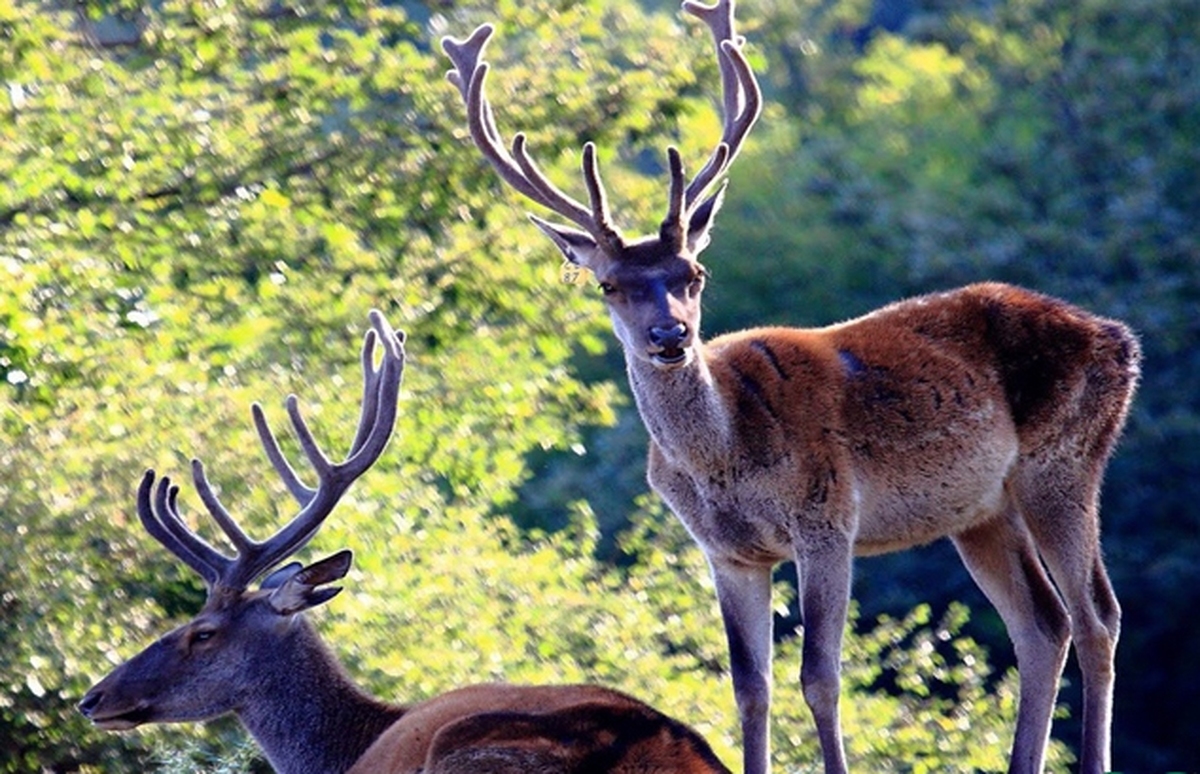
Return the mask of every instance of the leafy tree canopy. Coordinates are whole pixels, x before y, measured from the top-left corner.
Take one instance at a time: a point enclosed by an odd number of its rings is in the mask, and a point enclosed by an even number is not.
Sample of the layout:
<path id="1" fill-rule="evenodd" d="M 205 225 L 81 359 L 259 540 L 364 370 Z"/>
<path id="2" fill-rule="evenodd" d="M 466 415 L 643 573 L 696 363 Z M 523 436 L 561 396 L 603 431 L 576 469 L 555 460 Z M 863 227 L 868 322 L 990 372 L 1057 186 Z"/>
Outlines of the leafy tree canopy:
<path id="1" fill-rule="evenodd" d="M 18 0 L 0 9 L 0 424 L 0 743 L 2 771 L 145 771 L 155 760 L 178 769 L 244 770 L 259 765 L 231 723 L 117 736 L 93 732 L 71 706 L 93 680 L 200 605 L 200 584 L 142 533 L 132 512 L 134 486 L 145 466 L 178 477 L 192 455 L 203 458 L 224 499 L 254 534 L 265 534 L 290 514 L 282 488 L 267 475 L 245 409 L 259 399 L 278 426 L 283 394 L 296 392 L 326 448 L 343 447 L 357 407 L 356 345 L 373 306 L 409 333 L 410 360 L 396 437 L 387 455 L 349 494 L 311 550 L 355 549 L 351 592 L 320 614 L 321 625 L 360 681 L 383 695 L 416 699 L 475 680 L 601 681 L 635 693 L 700 728 L 728 763 L 736 761 L 735 719 L 715 603 L 699 553 L 658 505 L 640 499 L 644 443 L 603 358 L 610 338 L 596 302 L 558 279 L 558 263 L 466 139 L 458 96 L 446 82 L 437 37 L 498 21 L 490 87 L 504 131 L 523 129 L 554 179 L 575 183 L 578 145 L 595 139 L 625 227 L 653 229 L 664 201 L 663 148 L 672 141 L 698 161 L 717 138 L 708 34 L 675 14 L 632 3 L 283 4 L 240 0 L 84 3 L 67 8 Z M 767 321 L 826 323 L 915 291 L 985 276 L 1019 280 L 1135 323 L 1152 367 L 1106 497 L 1106 546 L 1127 613 L 1117 726 L 1137 730 L 1127 749 L 1155 767 L 1175 766 L 1193 720 L 1120 717 L 1122 706 L 1167 706 L 1189 683 L 1187 589 L 1195 589 L 1196 414 L 1197 179 L 1197 18 L 1187 0 L 1153 0 L 1135 5 L 1014 2 L 991 9 L 922 9 L 886 35 L 868 2 L 740 4 L 770 98 L 767 116 L 740 162 L 708 261 L 716 273 L 708 319 L 714 330 Z M 1015 712 L 1012 679 L 990 677 L 983 650 L 963 633 L 963 574 L 931 610 L 901 596 L 897 614 L 879 621 L 871 608 L 847 646 L 846 721 L 853 763 L 864 770 L 1001 770 Z M 795 677 L 799 646 L 781 627 L 774 740 L 778 767 L 813 769 L 818 752 Z M 567 528 L 554 534 L 516 530 L 506 512 L 538 525 L 526 508 L 547 476 L 559 490 L 539 503 Z M 595 526 L 615 490 L 626 533 Z M 593 559 L 600 539 L 626 557 L 619 569 Z M 930 569 L 900 563 L 892 576 L 927 579 Z"/>
<path id="2" fill-rule="evenodd" d="M 297 392 L 327 448 L 340 448 L 356 409 L 355 351 L 368 308 L 377 307 L 409 332 L 411 357 L 394 448 L 345 500 L 312 550 L 349 545 L 358 555 L 353 590 L 321 622 L 360 680 L 382 694 L 418 698 L 480 680 L 601 681 L 627 689 L 694 723 L 732 760 L 734 722 L 713 595 L 697 552 L 657 510 L 626 541 L 635 562 L 622 571 L 596 563 L 590 516 L 581 511 L 568 532 L 529 540 L 496 513 L 512 502 L 530 451 L 577 444 L 581 425 L 612 422 L 615 394 L 610 382 L 584 383 L 571 373 L 572 352 L 602 350 L 602 322 L 581 295 L 561 283 L 463 137 L 461 111 L 430 38 L 498 15 L 506 32 L 493 87 L 506 114 L 521 120 L 555 172 L 566 174 L 581 135 L 616 149 L 617 187 L 635 197 L 652 186 L 629 163 L 684 126 L 693 146 L 712 139 L 712 111 L 698 95 L 704 38 L 667 17 L 622 4 L 507 4 L 415 20 L 399 6 L 168 2 L 151 7 L 10 5 L 0 15 L 0 77 L 9 91 L 0 126 L 0 223 L 4 465 L 0 472 L 2 630 L 0 726 L 8 771 L 142 771 L 151 766 L 232 770 L 258 765 L 232 724 L 121 736 L 96 733 L 71 708 L 88 684 L 201 603 L 198 581 L 146 538 L 131 515 L 133 486 L 145 466 L 177 475 L 191 455 L 202 457 L 225 499 L 254 533 L 266 534 L 291 514 L 281 487 L 264 472 L 244 410 L 258 398 L 278 424 L 282 394 Z M 935 625 L 920 611 L 855 644 L 853 723 L 874 729 L 853 741 L 859 760 L 913 759 L 914 770 L 1000 766 L 1012 686 L 985 693 L 987 669 L 977 646 L 957 634 L 962 615 Z M 815 761 L 815 744 L 798 733 L 806 718 L 779 718 L 780 762 Z M 899 695 L 867 691 L 887 659 L 903 677 Z M 793 686 L 780 693 L 785 714 L 804 706 Z M 554 75 L 540 59 L 581 63 Z"/>

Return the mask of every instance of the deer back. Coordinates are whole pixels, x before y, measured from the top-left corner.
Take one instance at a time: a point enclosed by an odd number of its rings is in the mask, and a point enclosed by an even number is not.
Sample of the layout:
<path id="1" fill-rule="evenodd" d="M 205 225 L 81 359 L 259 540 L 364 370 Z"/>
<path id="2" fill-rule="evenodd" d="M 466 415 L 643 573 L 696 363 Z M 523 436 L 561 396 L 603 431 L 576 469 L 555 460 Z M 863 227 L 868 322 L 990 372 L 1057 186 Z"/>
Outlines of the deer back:
<path id="1" fill-rule="evenodd" d="M 625 694 L 597 685 L 524 686 L 505 684 L 485 684 L 456 689 L 412 706 L 363 756 L 349 774 L 376 774 L 419 771 L 428 774 L 481 774 L 485 772 L 536 772 L 542 774 L 576 774 L 669 771 L 681 774 L 725 774 L 729 771 L 717 758 L 705 740 L 690 727 Z"/>

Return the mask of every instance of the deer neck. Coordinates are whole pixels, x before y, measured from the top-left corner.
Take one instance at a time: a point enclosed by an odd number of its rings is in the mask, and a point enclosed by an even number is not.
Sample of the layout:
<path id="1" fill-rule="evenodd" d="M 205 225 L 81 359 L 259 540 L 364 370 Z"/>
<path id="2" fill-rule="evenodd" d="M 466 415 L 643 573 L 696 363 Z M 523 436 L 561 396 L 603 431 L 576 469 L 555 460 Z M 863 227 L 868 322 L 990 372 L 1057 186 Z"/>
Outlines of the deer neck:
<path id="1" fill-rule="evenodd" d="M 308 622 L 298 616 L 281 647 L 274 651 L 272 661 L 260 670 L 251 693 L 237 710 L 238 717 L 258 743 L 276 771 L 282 774 L 340 774 L 348 770 L 377 737 L 403 714 L 403 708 L 381 702 L 365 692 L 354 683 Z"/>
<path id="2" fill-rule="evenodd" d="M 689 467 L 709 467 L 712 459 L 726 458 L 731 436 L 729 414 L 706 361 L 704 344 L 696 342 L 696 356 L 687 365 L 673 369 L 661 369 L 626 352 L 627 371 L 637 407 L 653 442 L 667 459 L 674 464 Z"/>

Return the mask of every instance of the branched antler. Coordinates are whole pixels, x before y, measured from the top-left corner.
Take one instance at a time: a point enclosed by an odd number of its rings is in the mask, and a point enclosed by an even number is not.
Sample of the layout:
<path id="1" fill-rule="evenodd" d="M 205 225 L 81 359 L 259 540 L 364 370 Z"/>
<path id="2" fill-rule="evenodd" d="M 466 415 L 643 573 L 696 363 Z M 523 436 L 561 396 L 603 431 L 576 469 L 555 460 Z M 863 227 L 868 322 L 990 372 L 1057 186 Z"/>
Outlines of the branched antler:
<path id="1" fill-rule="evenodd" d="M 525 133 L 514 135 L 511 154 L 504 148 L 491 105 L 485 94 L 485 81 L 490 66 L 481 60 L 482 52 L 494 31 L 493 25 L 485 24 L 479 27 L 465 40 L 460 42 L 448 37 L 443 38 L 442 47 L 455 66 L 447 75 L 448 79 L 457 86 L 467 106 L 468 124 L 472 139 L 500 176 L 517 191 L 581 227 L 600 243 L 618 249 L 623 240 L 609 217 L 606 195 L 599 174 L 594 144 L 589 142 L 583 148 L 583 173 L 591 207 L 582 204 L 562 191 L 545 176 L 528 154 Z"/>
<path id="2" fill-rule="evenodd" d="M 675 147 L 668 148 L 671 183 L 668 212 L 660 230 L 661 238 L 678 248 L 686 242 L 689 217 L 705 203 L 720 196 L 722 189 L 706 198 L 712 184 L 727 172 L 761 111 L 762 96 L 757 81 L 741 48 L 745 40 L 734 32 L 734 0 L 721 0 L 711 7 L 691 0 L 684 0 L 683 9 L 702 20 L 709 27 L 715 42 L 722 86 L 723 120 L 722 137 L 706 163 L 692 180 L 684 186 L 683 164 Z"/>
<path id="3" fill-rule="evenodd" d="M 721 139 L 709 160 L 687 187 L 685 211 L 690 212 L 715 180 L 727 170 L 739 152 L 742 144 L 761 112 L 762 95 L 756 79 L 742 50 L 744 39 L 734 32 L 734 0 L 707 6 L 691 0 L 685 0 L 682 8 L 706 23 L 711 31 L 716 45 L 723 92 L 723 130 Z"/>
<path id="4" fill-rule="evenodd" d="M 236 550 L 235 557 L 227 557 L 187 527 L 180 515 L 177 503 L 178 488 L 165 476 L 154 488 L 155 474 L 151 469 L 144 475 L 137 496 L 139 518 L 150 534 L 203 577 L 211 593 L 218 587 L 241 590 L 275 564 L 299 550 L 313 536 L 352 483 L 376 461 L 386 447 L 395 422 L 398 394 L 405 361 L 403 333 L 394 332 L 380 313 L 372 310 L 370 317 L 372 328 L 365 334 L 362 352 L 364 379 L 362 406 L 356 433 L 346 458 L 335 464 L 321 450 L 301 414 L 295 396 L 288 396 L 287 409 L 296 437 L 318 480 L 315 487 L 306 486 L 285 458 L 257 403 L 252 406 L 252 416 L 266 455 L 301 508 L 286 526 L 262 542 L 253 541 L 236 523 L 214 493 L 199 459 L 192 460 L 193 481 L 204 505 Z M 374 365 L 376 344 L 382 345 L 383 355 L 379 366 Z"/>
<path id="5" fill-rule="evenodd" d="M 594 143 L 584 144 L 582 169 L 589 200 L 587 207 L 560 190 L 541 172 L 528 153 L 524 133 L 515 134 L 510 153 L 504 146 L 484 87 L 489 66 L 480 58 L 495 29 L 485 23 L 463 41 L 443 37 L 442 46 L 455 67 L 446 76 L 458 87 L 466 107 L 471 139 L 505 182 L 522 194 L 581 227 L 609 255 L 620 255 L 625 243 L 618 229 L 613 225 L 598 168 Z M 721 140 L 702 169 L 690 183 L 685 183 L 682 162 L 676 148 L 667 149 L 671 176 L 668 213 L 660 232 L 663 240 L 681 246 L 686 240 L 688 218 L 704 204 L 706 195 L 714 182 L 727 171 L 761 110 L 761 92 L 741 48 L 743 40 L 734 33 L 734 0 L 719 0 L 713 7 L 686 0 L 683 8 L 709 25 L 715 40 L 722 82 L 724 123 Z M 720 195 L 719 191 L 706 199 L 710 201 Z"/>

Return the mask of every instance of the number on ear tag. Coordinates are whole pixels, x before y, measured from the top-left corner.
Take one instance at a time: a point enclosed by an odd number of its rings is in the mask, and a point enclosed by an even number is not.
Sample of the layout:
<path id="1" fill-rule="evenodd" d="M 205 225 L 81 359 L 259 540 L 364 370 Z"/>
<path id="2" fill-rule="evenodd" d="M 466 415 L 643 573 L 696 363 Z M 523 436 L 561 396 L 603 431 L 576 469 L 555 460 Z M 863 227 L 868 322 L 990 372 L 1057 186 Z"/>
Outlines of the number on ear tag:
<path id="1" fill-rule="evenodd" d="M 565 284 L 578 286 L 582 284 L 586 281 L 587 271 L 586 269 L 565 259 L 564 259 L 560 271 L 561 282 Z"/>

